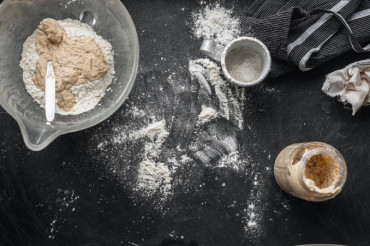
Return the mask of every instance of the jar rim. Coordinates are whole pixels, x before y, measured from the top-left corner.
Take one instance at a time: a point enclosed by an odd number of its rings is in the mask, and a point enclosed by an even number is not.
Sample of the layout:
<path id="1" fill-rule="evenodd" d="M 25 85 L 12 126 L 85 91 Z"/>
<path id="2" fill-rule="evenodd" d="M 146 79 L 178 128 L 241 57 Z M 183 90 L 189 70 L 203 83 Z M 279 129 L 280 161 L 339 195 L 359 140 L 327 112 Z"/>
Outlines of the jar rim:
<path id="1" fill-rule="evenodd" d="M 301 160 L 294 165 L 299 165 L 299 180 L 302 186 L 307 190 L 319 196 L 335 195 L 340 192 L 344 185 L 346 181 L 347 175 L 347 168 L 346 163 L 343 157 L 338 150 L 331 146 L 325 143 L 326 148 L 322 147 L 314 149 L 307 149 L 303 154 Z M 334 186 L 334 192 L 329 192 L 324 188 L 320 188 L 315 185 L 316 189 L 310 188 L 305 180 L 308 179 L 305 172 L 307 163 L 311 158 L 320 154 L 326 154 L 332 157 L 336 162 L 338 166 L 339 170 L 339 178 L 328 187 Z"/>

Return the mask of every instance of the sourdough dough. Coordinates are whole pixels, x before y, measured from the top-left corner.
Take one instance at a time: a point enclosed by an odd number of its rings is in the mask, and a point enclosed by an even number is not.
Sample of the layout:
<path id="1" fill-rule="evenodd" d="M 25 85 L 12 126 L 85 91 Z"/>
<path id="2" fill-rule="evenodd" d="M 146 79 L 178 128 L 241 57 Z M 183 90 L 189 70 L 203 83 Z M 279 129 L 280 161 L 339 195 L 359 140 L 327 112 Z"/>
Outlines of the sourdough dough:
<path id="1" fill-rule="evenodd" d="M 36 49 L 40 57 L 37 61 L 33 81 L 37 87 L 44 91 L 45 85 L 46 65 L 48 61 L 52 61 L 56 79 L 56 94 L 59 108 L 65 111 L 70 111 L 76 103 L 76 99 L 70 90 L 73 86 L 77 86 L 83 84 L 87 81 L 94 81 L 105 76 L 109 68 L 102 51 L 93 38 L 85 37 L 79 40 L 73 40 L 68 37 L 63 27 L 57 21 L 50 19 L 45 19 L 40 25 L 37 31 L 35 41 Z"/>

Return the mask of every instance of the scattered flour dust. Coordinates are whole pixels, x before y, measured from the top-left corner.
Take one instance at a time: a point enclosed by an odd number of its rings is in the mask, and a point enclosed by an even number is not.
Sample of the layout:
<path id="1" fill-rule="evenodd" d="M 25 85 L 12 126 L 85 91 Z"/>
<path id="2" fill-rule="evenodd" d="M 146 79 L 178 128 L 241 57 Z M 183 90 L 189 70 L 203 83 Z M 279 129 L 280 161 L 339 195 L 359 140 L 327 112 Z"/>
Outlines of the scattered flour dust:
<path id="1" fill-rule="evenodd" d="M 64 189 L 58 188 L 55 193 L 57 199 L 50 199 L 50 204 L 46 205 L 49 207 L 55 207 L 58 213 L 53 216 L 51 221 L 47 229 L 48 238 L 54 239 L 56 234 L 64 225 L 67 220 L 76 209 L 75 205 L 76 201 L 78 201 L 80 197 L 76 195 L 74 189 Z M 40 206 L 44 206 L 47 204 L 38 204 Z"/>
<path id="2" fill-rule="evenodd" d="M 232 17 L 233 13 L 232 9 L 227 9 L 223 7 L 218 3 L 212 5 L 205 5 L 205 7 L 199 11 L 192 14 L 193 20 L 193 31 L 195 36 L 199 39 L 211 39 L 223 45 L 227 45 L 227 43 L 231 41 L 236 37 L 240 36 L 240 19 Z"/>
<path id="3" fill-rule="evenodd" d="M 251 187 L 249 194 L 242 202 L 245 206 L 241 212 L 242 216 L 241 216 L 244 226 L 244 230 L 246 237 L 253 241 L 258 241 L 260 237 L 264 232 L 262 228 L 262 224 L 265 218 L 264 211 L 265 213 L 265 206 L 263 205 L 268 191 L 265 184 L 266 176 L 270 170 L 267 169 L 258 171 L 258 163 L 255 163 L 250 156 L 241 155 L 238 150 L 223 157 L 215 167 L 218 168 L 225 168 L 229 170 L 233 170 L 239 173 L 241 173 L 248 177 L 248 180 Z"/>
<path id="4" fill-rule="evenodd" d="M 69 0 L 64 6 L 64 8 L 68 8 L 68 6 L 73 4 L 74 3 L 78 2 L 78 0 Z M 60 3 L 61 6 L 64 4 Z M 83 2 L 80 3 L 83 4 Z"/>
<path id="5" fill-rule="evenodd" d="M 246 238 L 253 240 L 258 240 L 264 232 L 262 226 L 266 218 L 265 213 L 268 194 L 266 174 L 271 175 L 270 171 L 254 161 L 248 153 L 239 152 L 239 144 L 236 138 L 229 136 L 217 140 L 217 146 L 222 147 L 223 151 L 220 159 L 214 161 L 208 157 L 202 147 L 207 148 L 202 143 L 191 149 L 192 146 L 179 146 L 171 152 L 175 155 L 162 159 L 163 155 L 167 151 L 164 144 L 168 139 L 171 122 L 167 122 L 163 119 L 151 116 L 151 112 L 146 112 L 132 105 L 130 111 L 126 113 L 134 118 L 153 118 L 158 120 L 151 121 L 136 131 L 132 131 L 130 127 L 121 129 L 108 139 L 99 144 L 98 148 L 109 148 L 111 143 L 119 148 L 129 141 L 140 139 L 144 140 L 143 156 L 138 160 L 137 178 L 134 189 L 135 194 L 151 197 L 155 194 L 159 194 L 162 203 L 168 200 L 173 194 L 176 185 L 184 185 L 184 182 L 178 182 L 177 177 L 182 165 L 188 164 L 195 168 L 212 168 L 225 175 L 236 172 L 247 181 L 248 189 L 245 197 L 239 198 L 238 204 L 242 204 L 237 214 L 242 221 Z M 198 115 L 196 128 L 215 119 L 222 118 L 232 122 L 242 130 L 244 126 L 244 120 L 243 116 L 245 97 L 245 88 L 237 88 L 225 81 L 221 75 L 221 67 L 208 59 L 198 59 L 189 61 L 189 72 L 205 90 L 207 100 L 213 96 L 212 100 L 204 102 Z M 194 35 L 198 38 L 212 38 L 221 44 L 225 44 L 240 34 L 240 21 L 232 16 L 232 11 L 224 8 L 219 5 L 208 5 L 204 2 L 200 11 L 193 13 L 193 25 Z M 180 93 L 186 88 L 171 75 L 168 79 L 174 87 L 174 93 Z M 214 179 L 225 189 L 229 188 L 227 181 L 217 177 Z M 198 186 L 195 176 L 187 176 L 189 180 L 181 180 Z M 203 162 L 197 167 L 193 166 L 197 164 L 196 160 Z M 186 149 L 190 152 L 190 157 L 186 155 Z"/>
<path id="6" fill-rule="evenodd" d="M 224 155 L 214 167 L 227 170 L 231 170 L 244 175 L 247 178 L 249 187 L 248 188 L 249 192 L 247 197 L 237 198 L 242 200 L 237 203 L 243 204 L 240 211 L 238 214 L 241 218 L 245 235 L 250 241 L 258 241 L 264 232 L 262 226 L 262 224 L 266 217 L 264 213 L 266 209 L 265 204 L 268 191 L 266 187 L 266 177 L 269 173 L 268 169 L 259 169 L 259 164 L 254 161 L 251 156 L 242 154 L 237 150 L 226 155 Z M 227 183 L 222 183 L 222 186 L 227 186 Z"/>
<path id="7" fill-rule="evenodd" d="M 251 157 L 244 158 L 244 159 L 240 157 L 240 155 L 239 151 L 235 151 L 227 155 L 222 157 L 216 167 L 221 168 L 228 168 L 237 171 L 241 171 L 243 172 L 247 166 L 249 166 L 251 161 L 250 158 Z"/>
<path id="8" fill-rule="evenodd" d="M 207 93 L 211 95 L 212 91 L 210 84 L 214 87 L 214 91 L 218 98 L 221 112 L 220 115 L 226 119 L 230 120 L 234 123 L 242 130 L 244 126 L 243 117 L 243 109 L 245 97 L 245 88 L 232 88 L 220 75 L 221 67 L 208 59 L 198 59 L 189 62 L 189 70 L 192 76 L 196 77 L 198 81 L 203 87 Z M 233 16 L 233 10 L 222 7 L 220 3 L 212 4 L 208 4 L 202 3 L 203 8 L 192 13 L 192 29 L 195 37 L 199 39 L 211 39 L 223 45 L 227 45 L 232 40 L 240 36 L 240 19 Z"/>
<path id="9" fill-rule="evenodd" d="M 164 209 L 167 203 L 173 195 L 177 185 L 183 185 L 183 182 L 178 182 L 176 177 L 180 174 L 181 166 L 188 164 L 195 165 L 194 159 L 188 156 L 185 151 L 178 146 L 167 159 L 161 158 L 166 148 L 163 144 L 168 140 L 171 123 L 164 120 L 155 120 L 157 118 L 150 115 L 150 113 L 142 114 L 143 110 L 134 105 L 132 105 L 126 114 L 135 118 L 146 119 L 153 119 L 135 130 L 134 125 L 129 125 L 125 127 L 114 130 L 112 135 L 108 135 L 107 138 L 99 139 L 98 149 L 102 152 L 112 148 L 114 152 L 107 152 L 114 155 L 116 151 L 120 151 L 124 145 L 131 146 L 134 140 L 143 140 L 144 145 L 141 156 L 135 164 L 137 168 L 135 171 L 136 180 L 132 183 L 134 197 L 140 197 L 157 198 L 158 205 L 152 206 L 156 209 Z M 237 141 L 231 137 L 227 137 L 219 141 L 219 146 L 224 146 L 224 150 L 230 154 L 225 154 L 217 161 L 208 165 L 203 165 L 207 168 L 218 169 L 218 173 L 225 175 L 229 173 L 239 173 L 246 181 L 248 191 L 245 197 L 239 197 L 235 198 L 241 206 L 236 213 L 243 226 L 245 237 L 252 241 L 258 240 L 265 233 L 262 226 L 267 219 L 265 213 L 268 188 L 266 188 L 266 175 L 270 173 L 270 169 L 266 169 L 258 163 L 254 162 L 251 156 L 247 153 L 240 154 Z M 198 119 L 207 119 L 215 117 L 219 115 L 218 111 L 210 107 L 203 106 L 201 112 L 198 116 Z M 220 180 L 216 177 L 216 181 L 225 189 L 229 187 L 227 182 Z M 196 181 L 196 177 L 188 176 L 188 180 L 183 180 L 198 185 Z M 113 161 L 117 163 L 125 163 L 127 159 L 123 159 L 114 157 Z M 199 164 L 199 169 L 203 166 Z"/>
<path id="10" fill-rule="evenodd" d="M 166 123 L 164 119 L 150 124 L 137 131 L 129 132 L 122 132 L 112 138 L 112 142 L 115 144 L 121 144 L 127 141 L 143 139 L 146 140 L 145 143 L 143 153 L 143 158 L 139 165 L 137 176 L 137 183 L 133 190 L 139 192 L 143 195 L 150 196 L 157 192 L 161 194 L 163 200 L 165 200 L 172 191 L 171 180 L 172 170 L 165 163 L 157 162 L 156 160 L 161 152 L 162 148 L 162 145 L 168 137 L 169 133 L 166 129 Z M 135 115 L 141 115 L 141 110 L 134 106 L 132 112 Z M 105 144 L 100 144 L 97 148 L 102 148 Z"/>
<path id="11" fill-rule="evenodd" d="M 172 174 L 169 168 L 165 163 L 157 162 L 155 160 L 158 156 L 161 150 L 162 145 L 168 136 L 169 134 L 166 128 L 166 122 L 163 120 L 153 123 L 142 129 L 136 132 L 132 133 L 130 137 L 134 139 L 147 138 L 151 140 L 145 144 L 144 153 L 144 159 L 140 162 L 139 166 L 138 173 L 137 185 L 134 190 L 140 191 L 150 195 L 158 191 L 162 194 L 164 199 L 165 199 L 172 190 L 171 189 Z"/>
<path id="12" fill-rule="evenodd" d="M 241 82 L 245 82 L 246 83 L 254 81 L 260 76 L 262 67 L 262 61 L 260 56 L 252 49 L 243 47 L 239 47 L 231 51 L 227 56 L 225 61 L 227 69 L 232 77 Z"/>
<path id="13" fill-rule="evenodd" d="M 165 163 L 156 162 L 151 160 L 145 157 L 144 159 L 139 165 L 137 186 L 133 190 L 138 191 L 145 193 L 145 195 L 150 196 L 156 192 L 160 192 L 162 199 L 166 199 L 168 195 L 172 192 L 172 179 L 171 177 L 172 173 L 169 168 Z"/>
<path id="14" fill-rule="evenodd" d="M 70 112 L 62 111 L 56 104 L 56 112 L 63 115 L 77 115 L 88 111 L 94 108 L 99 103 L 100 99 L 104 96 L 107 89 L 112 82 L 115 73 L 114 66 L 114 52 L 111 44 L 100 36 L 96 34 L 94 30 L 89 26 L 77 20 L 66 19 L 57 21 L 65 30 L 69 38 L 74 40 L 78 40 L 84 37 L 90 37 L 94 39 L 101 49 L 104 55 L 106 60 L 110 67 L 106 75 L 98 80 L 94 81 L 88 81 L 84 84 L 72 87 L 71 90 L 76 99 L 76 104 Z M 23 70 L 23 78 L 27 91 L 42 108 L 44 104 L 44 91 L 40 90 L 34 83 L 32 79 L 35 71 L 36 63 L 39 57 L 35 45 L 36 31 L 29 37 L 28 37 L 23 46 L 23 51 L 20 66 Z"/>
<path id="15" fill-rule="evenodd" d="M 264 178 L 261 179 L 260 175 L 257 173 L 253 173 L 252 189 L 247 200 L 247 207 L 244 211 L 244 216 L 242 217 L 244 221 L 244 231 L 246 236 L 254 240 L 258 240 L 263 232 L 262 228 L 262 224 L 264 217 L 264 211 L 265 209 L 263 205 L 264 201 L 262 200 L 265 195 L 266 191 L 264 188 Z"/>

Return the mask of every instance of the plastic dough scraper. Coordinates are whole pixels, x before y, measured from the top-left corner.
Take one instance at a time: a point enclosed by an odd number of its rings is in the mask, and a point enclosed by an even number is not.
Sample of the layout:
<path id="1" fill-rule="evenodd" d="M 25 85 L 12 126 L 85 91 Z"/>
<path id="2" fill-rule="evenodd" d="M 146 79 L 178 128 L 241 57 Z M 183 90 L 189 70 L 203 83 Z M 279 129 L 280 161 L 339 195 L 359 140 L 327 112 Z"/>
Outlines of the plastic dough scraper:
<path id="1" fill-rule="evenodd" d="M 45 79 L 45 110 L 46 118 L 48 123 L 53 121 L 55 116 L 55 105 L 56 101 L 55 82 L 55 76 L 52 64 L 52 61 L 48 61 L 47 64 L 47 69 Z"/>

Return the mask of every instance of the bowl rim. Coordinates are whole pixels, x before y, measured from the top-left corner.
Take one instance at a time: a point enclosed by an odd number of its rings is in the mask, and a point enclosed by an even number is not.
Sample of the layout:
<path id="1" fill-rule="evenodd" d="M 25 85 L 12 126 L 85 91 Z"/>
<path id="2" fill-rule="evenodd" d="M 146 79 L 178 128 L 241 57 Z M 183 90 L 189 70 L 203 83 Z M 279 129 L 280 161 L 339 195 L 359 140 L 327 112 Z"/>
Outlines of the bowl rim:
<path id="1" fill-rule="evenodd" d="M 24 116 L 17 113 L 0 97 L 0 106 L 16 121 L 20 128 L 24 142 L 28 148 L 34 151 L 39 151 L 45 148 L 55 140 L 59 136 L 69 133 L 84 130 L 99 124 L 107 119 L 111 116 L 123 105 L 130 93 L 135 83 L 138 71 L 140 50 L 138 36 L 135 25 L 128 11 L 121 1 L 115 0 L 118 3 L 120 10 L 128 21 L 128 28 L 132 33 L 134 54 L 133 65 L 127 87 L 124 90 L 117 101 L 107 110 L 100 114 L 96 117 L 86 120 L 83 124 L 69 127 L 68 129 L 57 129 L 56 127 L 48 125 L 40 125 L 40 129 L 35 129 L 41 134 L 48 132 L 45 140 L 39 143 L 31 143 L 29 136 L 28 121 L 31 126 L 33 122 Z M 0 9 L 9 4 L 12 0 L 4 0 L 0 5 Z M 48 131 L 44 131 L 46 127 Z"/>

